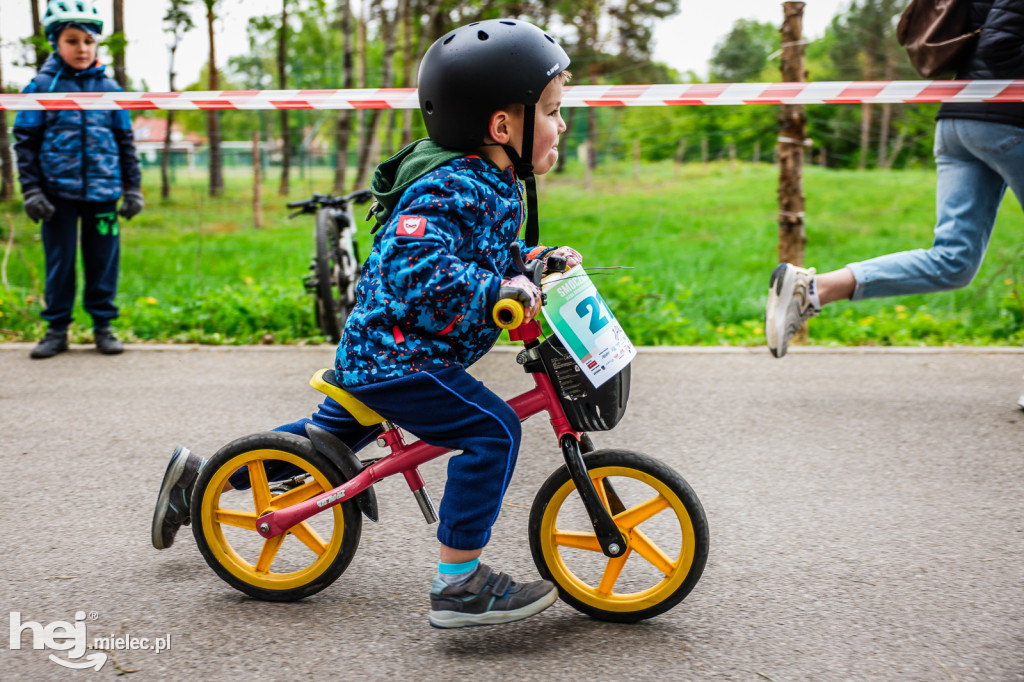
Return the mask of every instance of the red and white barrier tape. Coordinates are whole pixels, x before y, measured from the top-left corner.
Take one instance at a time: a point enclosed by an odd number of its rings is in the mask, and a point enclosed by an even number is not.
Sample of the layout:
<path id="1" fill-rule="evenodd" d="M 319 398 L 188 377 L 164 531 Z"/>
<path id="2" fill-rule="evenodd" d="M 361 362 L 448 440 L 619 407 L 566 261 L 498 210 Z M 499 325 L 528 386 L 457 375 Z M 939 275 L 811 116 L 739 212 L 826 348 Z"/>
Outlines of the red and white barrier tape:
<path id="1" fill-rule="evenodd" d="M 1024 80 L 943 81 L 820 82 L 796 83 L 681 84 L 566 86 L 563 96 L 563 107 L 725 105 L 760 104 L 845 104 L 975 102 L 1024 102 Z M 0 94 L 0 110 L 257 110 L 280 109 L 418 109 L 416 89 L 362 89 L 358 90 L 305 90 L 205 91 L 137 93 L 58 93 Z"/>

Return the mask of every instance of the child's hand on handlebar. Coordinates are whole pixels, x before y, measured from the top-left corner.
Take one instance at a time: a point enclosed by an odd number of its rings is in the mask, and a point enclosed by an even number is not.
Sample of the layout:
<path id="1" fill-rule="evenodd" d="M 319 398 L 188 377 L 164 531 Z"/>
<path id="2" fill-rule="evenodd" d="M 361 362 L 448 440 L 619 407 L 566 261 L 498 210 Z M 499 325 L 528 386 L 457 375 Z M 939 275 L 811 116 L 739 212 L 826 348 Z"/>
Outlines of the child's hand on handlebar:
<path id="1" fill-rule="evenodd" d="M 534 319 L 540 311 L 541 305 L 541 291 L 529 278 L 523 275 L 517 275 L 511 278 L 502 280 L 498 296 L 499 300 L 509 298 L 517 300 L 524 306 L 524 323 Z"/>
<path id="2" fill-rule="evenodd" d="M 562 246 L 552 251 L 547 254 L 548 257 L 554 256 L 564 258 L 566 261 L 566 268 L 567 270 L 582 264 L 583 258 L 581 254 L 571 247 L 567 246 Z"/>

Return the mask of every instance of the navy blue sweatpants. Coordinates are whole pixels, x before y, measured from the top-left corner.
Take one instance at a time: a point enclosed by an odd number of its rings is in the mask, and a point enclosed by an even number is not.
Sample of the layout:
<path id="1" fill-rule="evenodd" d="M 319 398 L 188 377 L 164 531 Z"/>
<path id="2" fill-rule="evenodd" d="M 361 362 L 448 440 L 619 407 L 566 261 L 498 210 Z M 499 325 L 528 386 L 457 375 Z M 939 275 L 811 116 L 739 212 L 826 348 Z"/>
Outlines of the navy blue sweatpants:
<path id="1" fill-rule="evenodd" d="M 438 541 L 450 547 L 462 550 L 480 549 L 486 545 L 512 475 L 521 441 L 521 426 L 519 418 L 508 404 L 459 366 L 424 372 L 388 381 L 346 388 L 356 397 L 376 412 L 429 444 L 462 451 L 449 459 L 447 481 L 439 509 Z M 355 451 L 374 441 L 380 428 L 362 426 L 335 401 L 328 397 L 311 417 L 274 429 L 305 437 L 305 425 L 310 422 L 334 434 Z M 275 467 L 268 463 L 267 472 L 271 480 L 288 478 L 290 465 Z M 247 475 L 240 471 L 231 481 L 237 487 L 248 487 Z"/>
<path id="2" fill-rule="evenodd" d="M 116 211 L 116 202 L 90 202 L 48 197 L 55 208 L 53 216 L 42 223 L 42 236 L 46 265 L 45 295 L 47 305 L 41 316 L 54 330 L 65 330 L 71 322 L 75 297 L 77 248 L 79 239 L 79 219 L 81 222 L 81 246 L 85 279 L 83 306 L 97 328 L 104 328 L 119 314 L 114 302 L 117 289 L 119 264 L 119 228 Z"/>

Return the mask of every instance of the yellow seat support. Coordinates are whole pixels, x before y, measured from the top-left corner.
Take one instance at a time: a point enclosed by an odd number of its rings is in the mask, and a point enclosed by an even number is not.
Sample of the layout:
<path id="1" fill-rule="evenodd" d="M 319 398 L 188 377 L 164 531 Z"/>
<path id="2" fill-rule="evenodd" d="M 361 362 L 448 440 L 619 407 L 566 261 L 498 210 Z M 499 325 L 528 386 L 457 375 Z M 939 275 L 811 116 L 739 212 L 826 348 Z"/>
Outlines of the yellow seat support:
<path id="1" fill-rule="evenodd" d="M 360 401 L 346 390 L 327 380 L 333 373 L 334 369 L 322 369 L 315 372 L 309 383 L 312 387 L 335 400 L 353 416 L 361 425 L 370 426 L 382 423 L 385 419 Z"/>

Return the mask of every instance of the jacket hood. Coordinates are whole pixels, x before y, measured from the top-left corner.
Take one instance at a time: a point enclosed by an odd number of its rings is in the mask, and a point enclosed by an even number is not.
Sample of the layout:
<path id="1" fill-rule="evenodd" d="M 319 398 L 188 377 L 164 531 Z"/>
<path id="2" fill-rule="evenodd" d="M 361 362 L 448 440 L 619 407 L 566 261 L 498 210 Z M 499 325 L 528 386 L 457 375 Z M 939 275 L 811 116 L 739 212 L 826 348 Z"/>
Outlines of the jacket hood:
<path id="1" fill-rule="evenodd" d="M 410 144 L 388 159 L 377 166 L 370 183 L 370 188 L 376 201 L 371 209 L 379 226 L 386 223 L 405 190 L 419 178 L 451 160 L 464 156 L 465 152 L 450 149 L 440 146 L 428 138 L 423 138 Z"/>
<path id="2" fill-rule="evenodd" d="M 506 175 L 489 160 L 475 156 L 470 152 L 448 148 L 440 145 L 428 138 L 423 138 L 412 143 L 385 161 L 378 165 L 371 180 L 370 188 L 376 200 L 370 210 L 377 222 L 374 230 L 386 223 L 395 207 L 399 202 L 405 190 L 423 176 L 456 159 L 471 157 L 468 161 L 480 164 L 480 169 L 493 170 L 495 177 L 495 185 L 509 182 L 507 177 L 497 178 Z"/>

